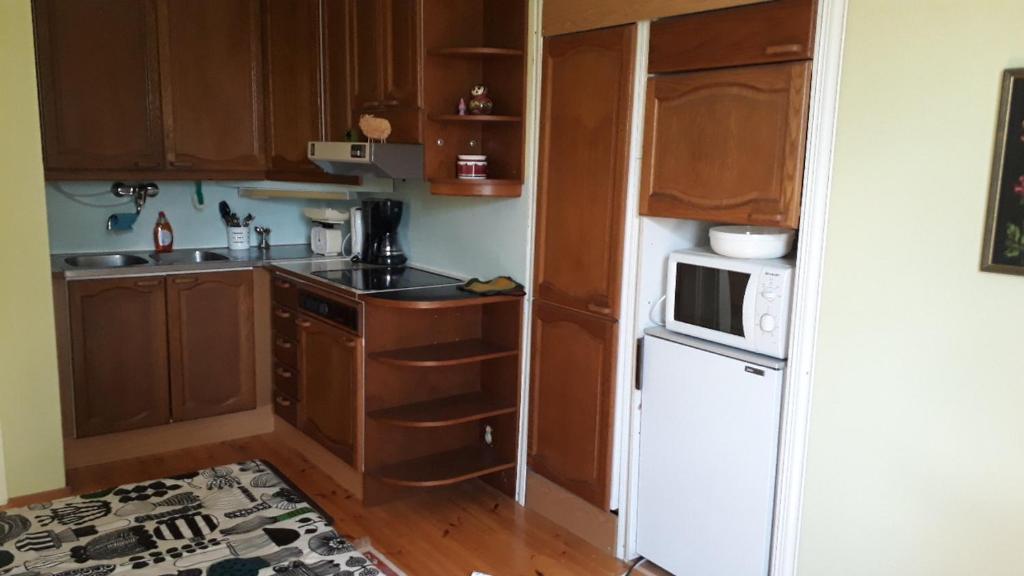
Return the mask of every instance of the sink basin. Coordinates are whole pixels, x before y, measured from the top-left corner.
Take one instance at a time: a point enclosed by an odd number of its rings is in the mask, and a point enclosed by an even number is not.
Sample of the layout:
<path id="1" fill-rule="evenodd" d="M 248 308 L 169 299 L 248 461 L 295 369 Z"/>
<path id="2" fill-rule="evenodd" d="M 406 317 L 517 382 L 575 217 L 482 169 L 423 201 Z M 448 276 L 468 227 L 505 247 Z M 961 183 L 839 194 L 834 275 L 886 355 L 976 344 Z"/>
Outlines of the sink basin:
<path id="1" fill-rule="evenodd" d="M 107 254 L 105 255 L 83 255 L 73 256 L 65 258 L 65 262 L 69 265 L 82 268 L 114 268 L 140 265 L 150 263 L 147 259 L 140 256 L 125 254 Z"/>
<path id="2" fill-rule="evenodd" d="M 162 263 L 182 264 L 189 263 L 199 263 L 215 261 L 225 261 L 230 259 L 226 256 L 215 252 L 203 250 L 177 251 L 167 253 L 154 253 L 149 255 L 157 262 Z"/>

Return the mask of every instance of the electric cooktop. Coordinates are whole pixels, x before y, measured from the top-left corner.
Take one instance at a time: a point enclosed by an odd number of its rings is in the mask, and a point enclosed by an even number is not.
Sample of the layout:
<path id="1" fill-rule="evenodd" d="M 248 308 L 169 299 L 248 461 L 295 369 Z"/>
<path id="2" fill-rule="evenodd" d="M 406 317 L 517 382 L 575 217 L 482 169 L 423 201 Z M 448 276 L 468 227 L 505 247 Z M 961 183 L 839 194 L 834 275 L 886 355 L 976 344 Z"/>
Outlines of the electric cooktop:
<path id="1" fill-rule="evenodd" d="M 314 271 L 313 275 L 331 282 L 362 292 L 367 292 L 452 285 L 463 284 L 459 279 L 406 266 L 393 268 L 356 268 L 336 270 Z"/>

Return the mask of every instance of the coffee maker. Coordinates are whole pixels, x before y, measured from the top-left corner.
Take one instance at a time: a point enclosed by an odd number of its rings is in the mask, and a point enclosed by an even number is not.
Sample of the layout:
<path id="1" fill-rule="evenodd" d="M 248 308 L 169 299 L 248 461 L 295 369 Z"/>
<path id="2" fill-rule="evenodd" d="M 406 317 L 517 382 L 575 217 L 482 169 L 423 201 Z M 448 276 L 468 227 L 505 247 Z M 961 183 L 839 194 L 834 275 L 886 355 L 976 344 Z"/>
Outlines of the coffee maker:
<path id="1" fill-rule="evenodd" d="M 362 202 L 361 212 L 363 232 L 363 241 L 359 255 L 359 260 L 366 263 L 396 267 L 404 266 L 407 260 L 398 239 L 398 228 L 401 221 L 403 209 L 403 202 L 394 200 L 386 199 L 382 200 L 366 200 Z"/>

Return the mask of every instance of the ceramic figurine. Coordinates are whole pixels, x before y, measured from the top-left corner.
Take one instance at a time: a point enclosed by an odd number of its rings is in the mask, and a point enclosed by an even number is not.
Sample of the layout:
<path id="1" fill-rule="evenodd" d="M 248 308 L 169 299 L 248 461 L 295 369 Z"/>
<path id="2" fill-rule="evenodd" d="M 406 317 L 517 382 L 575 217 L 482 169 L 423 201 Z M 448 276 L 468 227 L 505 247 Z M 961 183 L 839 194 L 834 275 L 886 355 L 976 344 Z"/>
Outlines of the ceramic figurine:
<path id="1" fill-rule="evenodd" d="M 390 122 L 384 118 L 377 118 L 372 115 L 361 115 L 358 125 L 365 136 L 371 141 L 385 142 L 392 131 Z"/>
<path id="2" fill-rule="evenodd" d="M 458 115 L 463 116 L 461 115 L 466 115 L 467 106 L 464 98 L 460 98 L 458 106 Z"/>
<path id="3" fill-rule="evenodd" d="M 487 94 L 487 88 L 483 85 L 475 85 L 471 91 L 472 97 L 469 103 L 469 109 L 471 114 L 482 115 L 486 115 L 491 113 L 493 109 L 493 101 Z"/>

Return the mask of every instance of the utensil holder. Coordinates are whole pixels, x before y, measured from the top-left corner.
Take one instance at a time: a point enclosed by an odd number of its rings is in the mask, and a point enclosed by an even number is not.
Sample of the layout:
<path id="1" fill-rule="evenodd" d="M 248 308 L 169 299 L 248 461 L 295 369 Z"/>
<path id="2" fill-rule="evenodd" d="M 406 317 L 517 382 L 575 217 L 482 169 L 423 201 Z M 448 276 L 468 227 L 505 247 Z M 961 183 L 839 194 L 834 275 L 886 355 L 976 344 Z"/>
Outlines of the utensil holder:
<path id="1" fill-rule="evenodd" d="M 227 227 L 228 243 L 228 248 L 231 250 L 248 250 L 250 246 L 250 236 L 248 227 Z"/>

